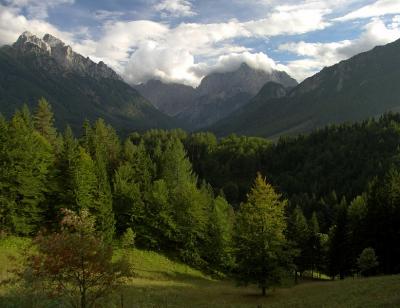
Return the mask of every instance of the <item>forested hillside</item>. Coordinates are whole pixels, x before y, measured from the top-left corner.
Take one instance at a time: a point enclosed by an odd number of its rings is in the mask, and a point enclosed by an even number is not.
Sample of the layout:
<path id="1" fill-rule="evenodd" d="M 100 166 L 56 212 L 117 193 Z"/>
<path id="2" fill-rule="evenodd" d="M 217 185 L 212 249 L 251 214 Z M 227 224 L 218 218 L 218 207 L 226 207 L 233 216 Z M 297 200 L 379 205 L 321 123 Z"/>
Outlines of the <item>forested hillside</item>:
<path id="1" fill-rule="evenodd" d="M 330 275 L 344 277 L 360 270 L 359 259 L 361 253 L 376 255 L 379 266 L 364 273 L 398 273 L 400 269 L 400 251 L 397 246 L 400 222 L 399 166 L 400 115 L 389 114 L 378 120 L 369 120 L 359 124 L 328 127 L 306 136 L 284 138 L 273 144 L 265 139 L 232 136 L 219 140 L 210 133 L 189 134 L 179 130 L 172 131 L 152 130 L 143 134 L 133 133 L 125 140 L 120 139 L 113 128 L 100 119 L 93 123 L 83 122 L 83 135 L 77 138 L 68 127 L 62 134 L 55 129 L 50 105 L 42 98 L 32 115 L 27 107 L 17 111 L 9 122 L 1 117 L 0 126 L 0 219 L 3 233 L 28 236 L 34 235 L 41 229 L 56 230 L 61 218 L 61 208 L 78 212 L 86 208 L 95 218 L 97 231 L 109 242 L 122 236 L 130 229 L 138 248 L 160 251 L 203 270 L 234 275 L 241 283 L 257 283 L 263 290 L 279 282 L 284 272 L 303 272 L 309 270 Z M 272 243 L 264 247 L 264 240 Z M 254 264 L 258 264 L 261 268 L 253 269 Z"/>

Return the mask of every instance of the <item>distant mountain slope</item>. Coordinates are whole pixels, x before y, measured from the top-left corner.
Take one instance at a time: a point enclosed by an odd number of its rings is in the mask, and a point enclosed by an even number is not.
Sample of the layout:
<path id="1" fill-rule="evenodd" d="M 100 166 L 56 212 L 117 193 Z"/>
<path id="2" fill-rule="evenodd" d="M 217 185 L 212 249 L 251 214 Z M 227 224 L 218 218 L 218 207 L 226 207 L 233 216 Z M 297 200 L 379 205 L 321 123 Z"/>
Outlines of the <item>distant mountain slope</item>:
<path id="1" fill-rule="evenodd" d="M 158 80 L 150 80 L 144 84 L 134 86 L 134 88 L 138 90 L 140 94 L 150 101 L 155 107 L 161 111 L 171 116 L 175 116 L 185 109 L 195 101 L 197 94 L 196 90 L 192 87 L 181 84 L 173 83 L 164 83 Z"/>
<path id="2" fill-rule="evenodd" d="M 331 67 L 325 68 L 317 74 L 307 79 L 289 92 L 287 96 L 279 98 L 273 98 L 266 96 L 261 92 L 247 105 L 214 125 L 211 130 L 220 135 L 224 135 L 232 133 L 274 137 L 286 134 L 294 134 L 304 132 L 333 123 L 338 123 L 348 121 L 357 121 L 371 117 L 378 116 L 388 111 L 400 111 L 400 40 L 387 45 L 376 47 L 370 51 L 357 55 L 350 59 L 339 63 Z"/>
<path id="3" fill-rule="evenodd" d="M 239 68 L 231 72 L 217 73 L 213 73 L 203 78 L 198 88 L 195 89 L 188 86 L 176 84 L 167 84 L 160 81 L 150 80 L 146 84 L 134 86 L 142 95 L 148 99 L 160 110 L 186 123 L 188 127 L 195 129 L 202 128 L 210 125 L 227 116 L 242 106 L 248 103 L 253 96 L 261 89 L 264 84 L 270 81 L 276 82 L 288 87 L 293 87 L 297 85 L 296 81 L 284 72 L 272 70 L 269 72 L 253 69 L 243 62 Z"/>
<path id="4" fill-rule="evenodd" d="M 191 126 L 197 129 L 206 127 L 228 116 L 234 111 L 247 104 L 250 100 L 262 87 L 266 83 L 272 81 L 279 83 L 287 87 L 292 87 L 297 85 L 296 81 L 284 72 L 276 71 L 272 70 L 269 72 L 253 69 L 243 62 L 238 69 L 232 72 L 218 73 L 213 73 L 203 78 L 197 90 L 198 96 L 194 104 L 191 104 L 178 115 L 178 119 L 187 120 Z"/>
<path id="5" fill-rule="evenodd" d="M 75 130 L 79 129 L 84 119 L 94 120 L 101 117 L 120 131 L 142 130 L 152 128 L 169 128 L 175 126 L 175 121 L 157 110 L 133 88 L 127 84 L 110 68 L 102 62 L 97 64 L 90 60 L 72 51 L 70 47 L 51 35 L 46 35 L 41 39 L 25 31 L 13 46 L 3 46 L 0 50 L 0 112 L 9 117 L 14 111 L 25 103 L 31 106 L 35 106 L 38 98 L 45 97 L 52 104 L 57 120 L 57 126 L 62 127 L 69 123 Z"/>

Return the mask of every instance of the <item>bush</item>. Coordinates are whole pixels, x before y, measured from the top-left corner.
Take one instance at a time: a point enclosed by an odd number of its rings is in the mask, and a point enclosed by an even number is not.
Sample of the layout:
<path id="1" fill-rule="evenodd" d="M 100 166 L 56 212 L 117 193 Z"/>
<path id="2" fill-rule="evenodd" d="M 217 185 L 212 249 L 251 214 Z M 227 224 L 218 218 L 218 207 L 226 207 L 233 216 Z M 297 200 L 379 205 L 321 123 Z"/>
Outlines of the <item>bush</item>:
<path id="1" fill-rule="evenodd" d="M 374 249 L 369 247 L 364 249 L 357 260 L 357 262 L 361 275 L 366 276 L 370 276 L 376 273 L 376 270 L 379 264 Z"/>
<path id="2" fill-rule="evenodd" d="M 135 241 L 136 235 L 131 228 L 127 228 L 123 235 L 122 234 L 121 240 L 121 244 L 123 248 L 129 248 L 134 246 L 135 245 Z"/>

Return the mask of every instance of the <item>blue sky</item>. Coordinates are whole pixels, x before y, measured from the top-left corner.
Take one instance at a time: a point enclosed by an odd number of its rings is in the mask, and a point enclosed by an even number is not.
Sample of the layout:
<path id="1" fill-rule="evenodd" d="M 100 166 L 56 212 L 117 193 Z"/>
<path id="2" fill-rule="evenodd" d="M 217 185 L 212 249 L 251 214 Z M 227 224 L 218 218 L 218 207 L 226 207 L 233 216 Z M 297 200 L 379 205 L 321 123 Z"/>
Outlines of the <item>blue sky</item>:
<path id="1" fill-rule="evenodd" d="M 284 70 L 300 81 L 327 66 L 379 45 L 385 44 L 400 38 L 400 0 L 203 0 L 121 0 L 117 1 L 103 0 L 0 0 L 0 45 L 13 43 L 23 31 L 27 30 L 39 36 L 50 33 L 60 38 L 80 53 L 97 61 L 102 60 L 120 73 L 128 82 L 136 84 L 154 78 L 169 82 L 177 82 L 196 86 L 205 75 L 211 72 L 235 70 L 243 61 L 258 69 L 268 70 L 275 69 Z"/>

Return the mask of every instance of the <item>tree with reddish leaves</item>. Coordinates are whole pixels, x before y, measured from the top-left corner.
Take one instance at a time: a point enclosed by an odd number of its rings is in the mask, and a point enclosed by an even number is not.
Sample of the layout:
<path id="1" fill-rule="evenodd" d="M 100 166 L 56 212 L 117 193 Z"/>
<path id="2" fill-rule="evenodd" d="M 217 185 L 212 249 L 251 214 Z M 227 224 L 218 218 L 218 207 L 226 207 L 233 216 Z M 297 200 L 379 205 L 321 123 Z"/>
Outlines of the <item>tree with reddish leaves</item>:
<path id="1" fill-rule="evenodd" d="M 112 264 L 112 247 L 104 241 L 101 235 L 95 231 L 95 218 L 89 215 L 87 210 L 83 209 L 78 214 L 70 210 L 63 210 L 64 215 L 59 232 L 47 235 L 39 234 L 34 241 L 36 252 L 27 258 L 27 269 L 25 277 L 33 284 L 47 291 L 49 296 L 59 296 L 67 299 L 71 306 L 84 308 L 93 307 L 98 299 L 108 295 L 117 285 L 118 279 L 127 271 L 122 262 Z"/>

